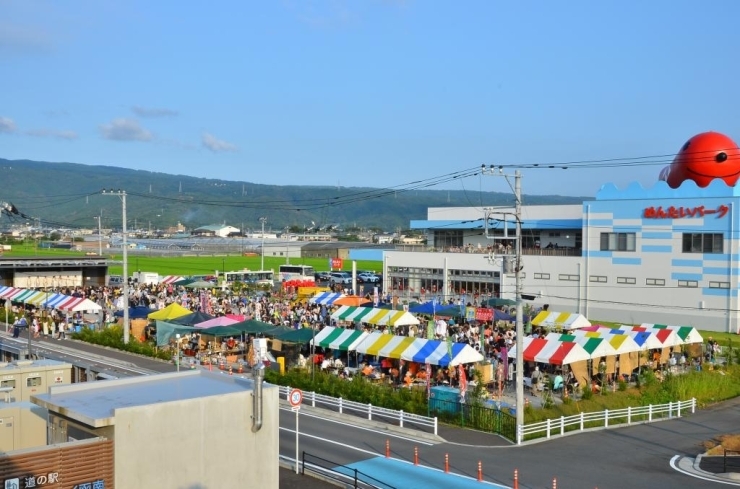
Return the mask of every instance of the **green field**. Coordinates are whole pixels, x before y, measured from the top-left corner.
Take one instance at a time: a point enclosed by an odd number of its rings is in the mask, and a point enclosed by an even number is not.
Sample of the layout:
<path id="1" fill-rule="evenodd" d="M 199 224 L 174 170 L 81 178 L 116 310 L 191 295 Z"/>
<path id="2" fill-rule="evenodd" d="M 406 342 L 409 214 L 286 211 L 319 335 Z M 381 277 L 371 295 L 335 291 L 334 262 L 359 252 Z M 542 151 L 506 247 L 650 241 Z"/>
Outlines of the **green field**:
<path id="1" fill-rule="evenodd" d="M 169 275 L 207 275 L 224 272 L 241 270 L 246 268 L 252 270 L 259 270 L 261 265 L 261 256 L 221 255 L 208 255 L 177 257 L 158 257 L 140 256 L 136 254 L 129 254 L 128 261 L 128 273 L 132 274 L 137 271 L 154 272 L 164 276 Z M 15 257 L 52 256 L 86 256 L 81 252 L 53 249 L 38 249 L 32 244 L 13 244 L 12 252 L 5 252 L 3 256 L 9 258 Z M 290 264 L 301 264 L 313 266 L 316 271 L 329 271 L 328 259 L 322 258 L 290 258 Z M 357 270 L 369 270 L 382 274 L 382 261 L 358 261 L 356 265 Z M 109 268 L 109 275 L 122 275 L 122 255 L 103 254 L 114 262 Z M 265 269 L 272 269 L 277 273 L 279 266 L 286 263 L 286 259 L 281 257 L 264 257 Z M 344 271 L 351 272 L 352 261 L 344 260 Z"/>

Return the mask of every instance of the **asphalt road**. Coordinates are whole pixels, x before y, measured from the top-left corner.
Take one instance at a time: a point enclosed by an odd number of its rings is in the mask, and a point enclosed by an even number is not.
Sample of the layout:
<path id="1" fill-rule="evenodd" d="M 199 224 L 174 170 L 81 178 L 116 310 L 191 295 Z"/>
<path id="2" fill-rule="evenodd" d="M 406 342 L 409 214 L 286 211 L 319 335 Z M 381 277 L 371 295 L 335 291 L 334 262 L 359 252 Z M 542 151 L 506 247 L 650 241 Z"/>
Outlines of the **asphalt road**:
<path id="1" fill-rule="evenodd" d="M 671 459 L 677 455 L 694 457 L 704 452 L 701 443 L 721 433 L 736 433 L 740 424 L 740 399 L 735 399 L 682 418 L 623 428 L 593 431 L 521 446 L 512 446 L 497 436 L 445 427 L 439 431 L 447 441 L 431 440 L 427 435 L 406 431 L 402 434 L 387 430 L 385 425 L 372 423 L 364 426 L 358 418 L 341 418 L 337 421 L 311 416 L 306 409 L 300 415 L 300 450 L 337 465 L 363 464 L 376 472 L 370 474 L 381 480 L 392 479 L 397 475 L 387 467 L 375 468 L 368 463 L 385 457 L 386 441 L 390 441 L 391 458 L 410 462 L 404 465 L 413 465 L 414 447 L 418 449 L 420 466 L 431 468 L 436 478 L 443 470 L 445 453 L 449 458 L 450 473 L 466 476 L 465 481 L 476 479 L 478 461 L 482 463 L 484 481 L 512 487 L 514 469 L 518 469 L 520 488 L 552 489 L 554 478 L 560 488 L 638 489 L 647 488 L 703 488 L 716 487 L 717 483 L 688 476 L 671 467 Z M 38 346 L 54 351 L 71 348 L 92 359 L 110 357 L 120 364 L 157 372 L 172 372 L 174 365 L 70 340 L 42 340 Z M 280 451 L 283 459 L 293 459 L 295 455 L 295 413 L 285 410 L 280 411 Z M 316 489 L 333 485 L 292 474 L 290 470 L 281 469 L 281 488 Z M 1 336 L 0 341 L 8 341 L 7 336 Z"/>

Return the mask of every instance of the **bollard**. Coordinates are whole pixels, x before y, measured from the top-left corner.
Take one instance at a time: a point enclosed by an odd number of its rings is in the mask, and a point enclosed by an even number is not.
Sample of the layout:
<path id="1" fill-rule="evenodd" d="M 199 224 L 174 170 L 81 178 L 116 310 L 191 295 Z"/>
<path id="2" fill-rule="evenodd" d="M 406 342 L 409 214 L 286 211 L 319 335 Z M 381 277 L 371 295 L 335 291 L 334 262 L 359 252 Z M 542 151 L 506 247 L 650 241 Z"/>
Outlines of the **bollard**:
<path id="1" fill-rule="evenodd" d="M 389 458 L 390 456 L 390 442 L 388 439 L 386 442 L 386 447 L 385 454 L 386 458 Z"/>
<path id="2" fill-rule="evenodd" d="M 482 467 L 482 463 L 480 460 L 478 463 L 478 479 L 477 477 L 478 482 L 482 482 L 483 480 Z"/>
<path id="3" fill-rule="evenodd" d="M 447 453 L 445 455 L 445 465 L 444 469 L 445 473 L 449 473 L 449 457 Z"/>
<path id="4" fill-rule="evenodd" d="M 514 472 L 514 478 L 513 489 L 519 489 L 518 480 L 518 469 L 515 469 Z"/>
<path id="5" fill-rule="evenodd" d="M 419 463 L 418 452 L 418 447 L 415 447 L 414 450 L 414 465 L 417 465 L 417 467 Z"/>
<path id="6" fill-rule="evenodd" d="M 557 489 L 557 480 L 558 479 L 554 478 L 553 479 L 552 489 Z"/>

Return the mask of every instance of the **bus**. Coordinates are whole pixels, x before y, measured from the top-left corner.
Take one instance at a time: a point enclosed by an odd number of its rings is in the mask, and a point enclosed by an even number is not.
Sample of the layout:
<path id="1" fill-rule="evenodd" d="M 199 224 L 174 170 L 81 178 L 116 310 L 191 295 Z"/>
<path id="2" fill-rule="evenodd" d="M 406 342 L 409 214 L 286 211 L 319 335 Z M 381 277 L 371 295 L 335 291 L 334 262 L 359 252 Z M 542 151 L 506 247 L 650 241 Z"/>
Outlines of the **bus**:
<path id="1" fill-rule="evenodd" d="M 265 270 L 253 271 L 246 269 L 239 271 L 224 272 L 224 279 L 222 285 L 228 287 L 237 282 L 250 286 L 265 286 L 274 287 L 274 272 L 271 270 Z"/>
<path id="2" fill-rule="evenodd" d="M 279 277 L 281 282 L 292 280 L 298 280 L 315 281 L 315 271 L 312 266 L 304 265 L 292 265 L 286 264 L 284 265 L 280 265 L 279 270 Z"/>

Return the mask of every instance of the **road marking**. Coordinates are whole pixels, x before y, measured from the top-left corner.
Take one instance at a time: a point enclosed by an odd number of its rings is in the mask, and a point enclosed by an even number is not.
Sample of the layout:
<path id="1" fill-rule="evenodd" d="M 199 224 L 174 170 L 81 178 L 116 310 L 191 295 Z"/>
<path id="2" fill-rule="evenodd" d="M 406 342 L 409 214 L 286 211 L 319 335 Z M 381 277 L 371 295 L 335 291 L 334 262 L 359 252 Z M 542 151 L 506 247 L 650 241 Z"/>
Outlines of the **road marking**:
<path id="1" fill-rule="evenodd" d="M 677 460 L 682 457 L 676 454 L 670 461 L 670 466 L 678 472 L 688 476 L 707 481 L 714 482 L 727 485 L 736 486 L 740 486 L 740 482 L 736 482 L 707 477 L 686 471 L 677 466 Z"/>
<path id="2" fill-rule="evenodd" d="M 304 431 L 299 434 L 306 437 L 315 439 L 332 444 L 340 446 L 346 448 L 355 450 L 369 455 L 376 456 L 380 456 L 379 452 L 374 452 L 367 450 L 361 449 L 347 444 L 324 438 L 319 436 L 307 434 Z M 295 433 L 295 430 L 285 427 L 281 427 L 278 429 L 291 433 Z"/>
<path id="3" fill-rule="evenodd" d="M 378 434 L 378 431 L 373 429 L 360 426 L 345 422 L 342 422 L 327 418 L 322 417 L 314 414 L 310 414 L 306 412 L 301 412 L 301 416 L 306 416 L 341 425 L 345 426 L 349 424 L 354 428 L 360 430 L 373 432 Z M 437 444 L 435 443 L 424 441 L 418 439 L 395 434 L 389 432 L 386 435 L 394 438 L 416 443 L 427 446 L 433 446 Z M 290 409 L 281 407 L 281 410 L 285 411 L 292 412 Z"/>

